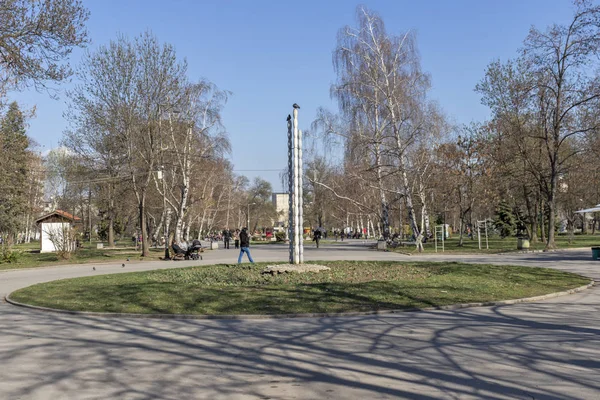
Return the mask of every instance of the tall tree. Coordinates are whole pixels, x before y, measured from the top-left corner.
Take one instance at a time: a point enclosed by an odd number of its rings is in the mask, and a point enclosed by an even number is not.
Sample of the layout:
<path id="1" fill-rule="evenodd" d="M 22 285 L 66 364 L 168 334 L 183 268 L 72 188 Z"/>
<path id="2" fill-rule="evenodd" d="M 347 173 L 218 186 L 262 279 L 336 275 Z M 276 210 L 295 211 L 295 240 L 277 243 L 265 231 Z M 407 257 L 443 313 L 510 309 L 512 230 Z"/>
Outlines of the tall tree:
<path id="1" fill-rule="evenodd" d="M 526 38 L 517 65 L 522 65 L 527 72 L 523 73 L 518 69 L 505 69 L 507 77 L 511 78 L 510 90 L 505 90 L 500 80 L 494 80 L 491 72 L 499 69 L 492 64 L 485 79 L 477 88 L 483 93 L 483 102 L 492 108 L 495 118 L 505 120 L 515 115 L 505 112 L 515 105 L 509 101 L 520 97 L 527 104 L 530 128 L 525 134 L 540 144 L 539 149 L 545 160 L 539 167 L 542 172 L 539 177 L 549 210 L 546 249 L 555 248 L 554 229 L 556 219 L 559 178 L 569 172 L 569 160 L 582 149 L 575 145 L 576 138 L 599 128 L 595 119 L 585 117 L 600 105 L 600 78 L 589 73 L 590 69 L 597 65 L 596 59 L 600 53 L 600 7 L 586 0 L 574 1 L 576 12 L 568 25 L 554 24 L 542 32 L 533 26 Z M 518 87 L 522 97 L 511 96 Z"/>
<path id="2" fill-rule="evenodd" d="M 30 142 L 26 134 L 24 116 L 16 102 L 12 102 L 0 122 L 0 147 L 2 155 L 0 159 L 0 234 L 11 243 L 20 229 L 24 227 L 25 217 L 27 213 L 28 197 L 28 181 L 30 174 L 29 170 L 31 155 L 28 149 Z"/>
<path id="3" fill-rule="evenodd" d="M 179 104 L 178 121 L 174 122 L 171 113 L 169 119 L 169 126 L 166 130 L 167 138 L 164 143 L 170 156 L 169 162 L 164 164 L 170 164 L 176 190 L 170 193 L 168 200 L 170 206 L 174 209 L 176 218 L 175 225 L 175 242 L 183 241 L 185 221 L 190 198 L 193 175 L 197 166 L 201 165 L 203 160 L 210 159 L 221 159 L 230 149 L 230 144 L 223 129 L 221 121 L 221 112 L 227 99 L 228 93 L 220 90 L 213 84 L 207 81 L 182 86 L 184 93 Z"/>
<path id="4" fill-rule="evenodd" d="M 345 138 L 347 155 L 352 156 L 353 162 L 348 165 L 365 173 L 360 177 L 377 191 L 383 237 L 389 236 L 389 200 L 390 194 L 403 196 L 406 203 L 410 223 L 418 248 L 422 250 L 421 240 L 423 236 L 419 227 L 413 201 L 413 193 L 409 177 L 410 167 L 407 158 L 408 149 L 418 143 L 417 139 L 427 131 L 425 116 L 429 107 L 426 96 L 429 85 L 429 76 L 421 71 L 415 36 L 410 31 L 400 35 L 388 35 L 383 20 L 376 13 L 359 6 L 357 11 L 358 26 L 354 27 L 348 26 L 339 30 L 337 47 L 334 52 L 334 68 L 337 74 L 337 81 L 331 88 L 332 96 L 338 100 L 343 122 L 340 129 L 325 112 L 320 111 L 317 125 L 327 133 L 335 133 Z"/>
<path id="5" fill-rule="evenodd" d="M 119 152 L 116 157 L 123 158 L 118 162 L 129 177 L 132 189 L 138 202 L 139 224 L 142 237 L 142 256 L 149 256 L 149 229 L 147 217 L 147 203 L 153 175 L 159 168 L 160 155 L 162 154 L 161 141 L 163 134 L 160 127 L 165 110 L 176 109 L 181 103 L 183 92 L 182 87 L 186 82 L 187 63 L 178 59 L 172 45 L 160 43 L 149 31 L 132 40 L 122 36 L 107 46 L 100 46 L 95 52 L 86 55 L 78 72 L 79 78 L 81 82 L 71 94 L 77 115 L 88 125 L 88 121 L 98 125 L 99 129 L 110 136 L 110 140 L 100 143 L 109 145 L 104 151 L 116 148 Z"/>

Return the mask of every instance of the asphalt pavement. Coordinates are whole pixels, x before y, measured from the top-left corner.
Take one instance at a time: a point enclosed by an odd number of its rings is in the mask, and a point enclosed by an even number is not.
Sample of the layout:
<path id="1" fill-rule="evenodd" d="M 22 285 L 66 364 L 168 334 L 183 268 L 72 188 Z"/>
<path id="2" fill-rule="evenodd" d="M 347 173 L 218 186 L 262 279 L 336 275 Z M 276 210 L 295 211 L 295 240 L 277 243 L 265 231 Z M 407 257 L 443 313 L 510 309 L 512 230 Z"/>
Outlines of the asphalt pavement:
<path id="1" fill-rule="evenodd" d="M 256 320 L 174 320 L 88 317 L 42 312 L 0 303 L 0 399 L 349 399 L 600 399 L 600 289 L 595 286 L 580 293 L 533 303 L 464 309 L 346 317 Z M 575 272 L 600 281 L 600 261 L 592 261 L 590 249 L 552 253 L 452 256 L 444 255 L 408 256 L 370 250 L 357 242 L 306 248 L 306 260 L 352 259 L 456 261 L 550 267 Z M 96 265 L 83 265 L 0 272 L 0 295 L 36 283 L 65 278 L 237 261 L 237 251 L 220 249 L 204 253 L 204 261 L 129 263 L 122 269 L 121 262 Z M 264 245 L 251 248 L 254 261 L 284 261 L 287 257 L 287 248 L 277 245 Z"/>

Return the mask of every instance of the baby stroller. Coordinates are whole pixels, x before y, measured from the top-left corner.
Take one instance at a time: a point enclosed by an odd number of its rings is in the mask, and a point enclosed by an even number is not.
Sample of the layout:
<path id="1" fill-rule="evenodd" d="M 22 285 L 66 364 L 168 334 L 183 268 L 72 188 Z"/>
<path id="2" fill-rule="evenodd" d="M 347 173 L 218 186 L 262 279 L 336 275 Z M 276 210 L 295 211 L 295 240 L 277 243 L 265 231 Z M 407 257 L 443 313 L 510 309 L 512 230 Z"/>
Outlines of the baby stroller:
<path id="1" fill-rule="evenodd" d="M 189 246 L 186 252 L 186 259 L 197 260 L 202 260 L 202 255 L 198 254 L 204 251 L 201 244 L 199 240 L 193 240 L 192 244 Z"/>
<path id="2" fill-rule="evenodd" d="M 187 246 L 187 249 L 185 250 L 180 246 L 176 243 L 173 243 L 172 248 L 175 253 L 172 258 L 174 260 L 202 260 L 202 256 L 199 253 L 203 251 L 200 241 L 194 240 L 191 245 Z"/>

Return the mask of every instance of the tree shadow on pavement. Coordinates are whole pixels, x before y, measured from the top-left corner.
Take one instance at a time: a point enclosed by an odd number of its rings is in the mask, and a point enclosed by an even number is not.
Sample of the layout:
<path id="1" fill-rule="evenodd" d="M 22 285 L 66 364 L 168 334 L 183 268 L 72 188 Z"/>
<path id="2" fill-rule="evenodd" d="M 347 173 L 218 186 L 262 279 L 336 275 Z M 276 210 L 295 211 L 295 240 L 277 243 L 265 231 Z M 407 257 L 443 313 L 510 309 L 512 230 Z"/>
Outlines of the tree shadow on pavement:
<path id="1" fill-rule="evenodd" d="M 37 312 L 0 304 L 0 353 L 2 398 L 193 399 L 292 399 L 373 399 L 386 398 L 435 399 L 445 398 L 476 399 L 580 399 L 597 398 L 600 388 L 598 379 L 600 336 L 598 292 L 594 288 L 576 305 L 565 301 L 458 310 L 311 319 L 241 320 L 175 320 L 96 318 Z"/>

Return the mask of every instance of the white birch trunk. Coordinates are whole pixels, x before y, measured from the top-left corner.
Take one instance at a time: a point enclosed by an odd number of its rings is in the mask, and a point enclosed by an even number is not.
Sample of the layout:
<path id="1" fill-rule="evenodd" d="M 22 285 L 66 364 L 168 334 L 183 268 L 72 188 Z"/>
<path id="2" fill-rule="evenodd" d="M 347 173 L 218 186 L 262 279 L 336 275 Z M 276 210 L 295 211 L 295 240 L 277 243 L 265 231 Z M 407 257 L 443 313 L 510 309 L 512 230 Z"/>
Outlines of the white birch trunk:
<path id="1" fill-rule="evenodd" d="M 363 215 L 361 214 L 359 215 L 359 219 L 360 227 L 359 225 L 360 232 L 362 235 L 364 226 L 363 221 Z"/>
<path id="2" fill-rule="evenodd" d="M 189 195 L 190 177 L 192 164 L 191 163 L 191 158 L 193 131 L 191 126 L 187 129 L 182 148 L 178 150 L 177 141 L 174 132 L 173 126 L 171 123 L 171 135 L 173 148 L 175 149 L 178 156 L 181 172 L 181 189 L 178 207 L 177 209 L 175 229 L 175 239 L 178 243 L 182 241 L 182 229 Z"/>
<path id="3" fill-rule="evenodd" d="M 349 220 L 349 215 L 347 212 L 346 217 L 346 224 L 344 228 L 344 233 L 348 233 L 347 231 L 350 223 Z"/>
<path id="4" fill-rule="evenodd" d="M 421 217 L 422 221 L 421 226 L 421 230 L 427 237 L 431 237 L 431 233 L 430 220 L 427 206 L 425 189 L 421 181 L 419 184 L 419 198 L 421 201 L 422 206 L 421 209 Z"/>
<path id="5" fill-rule="evenodd" d="M 157 243 L 161 233 L 162 229 L 163 229 L 165 218 L 165 210 L 164 208 L 161 214 L 160 221 L 155 231 L 155 236 L 157 239 Z"/>
<path id="6" fill-rule="evenodd" d="M 199 230 L 197 239 L 200 240 L 202 239 L 202 234 L 204 227 L 206 215 L 206 208 L 205 208 L 201 217 L 199 216 L 200 221 L 199 226 Z"/>
<path id="7" fill-rule="evenodd" d="M 183 223 L 187 206 L 187 202 L 189 194 L 189 177 L 185 176 L 184 178 L 183 187 L 181 191 L 181 196 L 177 212 L 177 216 L 175 228 L 175 240 L 181 243 L 183 227 Z"/>
<path id="8" fill-rule="evenodd" d="M 172 216 L 171 210 L 169 207 L 166 212 L 166 219 L 165 226 L 166 230 L 165 235 L 165 239 L 168 243 L 169 241 L 169 237 L 171 220 Z"/>
<path id="9" fill-rule="evenodd" d="M 230 217 L 231 199 L 231 195 L 232 187 L 231 185 L 229 186 L 228 201 L 226 215 L 226 228 L 229 229 L 230 229 L 230 225 L 229 223 Z"/>
<path id="10" fill-rule="evenodd" d="M 409 220 L 412 230 L 414 238 L 415 236 L 416 247 L 419 252 L 423 252 L 422 238 L 423 238 L 417 224 L 415 212 L 412 200 L 412 194 L 411 192 L 407 174 L 405 168 L 402 171 L 403 184 L 405 192 L 405 196 L 406 204 L 409 216 Z"/>
<path id="11" fill-rule="evenodd" d="M 190 240 L 190 231 L 191 221 L 186 221 L 188 222 L 184 222 L 184 237 L 186 242 L 189 242 Z"/>

